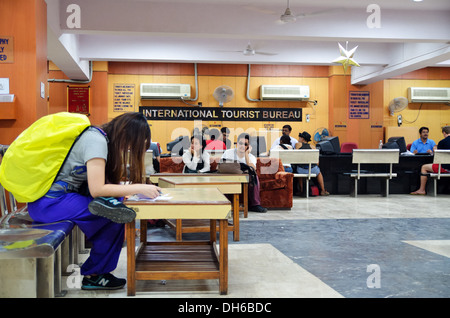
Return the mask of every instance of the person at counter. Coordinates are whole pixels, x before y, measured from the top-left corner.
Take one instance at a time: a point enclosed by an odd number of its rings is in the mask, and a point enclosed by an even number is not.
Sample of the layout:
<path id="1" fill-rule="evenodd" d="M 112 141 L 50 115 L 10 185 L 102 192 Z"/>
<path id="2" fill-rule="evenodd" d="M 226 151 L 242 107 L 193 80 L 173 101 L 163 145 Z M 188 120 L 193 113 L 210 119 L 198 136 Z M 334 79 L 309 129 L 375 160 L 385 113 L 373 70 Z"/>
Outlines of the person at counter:
<path id="1" fill-rule="evenodd" d="M 226 145 L 226 149 L 231 149 L 233 145 L 230 139 L 228 139 L 228 138 L 230 134 L 230 129 L 226 127 L 222 127 L 221 130 L 222 137 L 221 139 L 224 143 Z"/>
<path id="2" fill-rule="evenodd" d="M 294 148 L 298 141 L 294 138 L 290 136 L 291 130 L 292 132 L 292 127 L 289 125 L 284 125 L 282 129 L 282 135 L 287 135 L 290 139 L 291 146 Z M 281 136 L 274 141 L 274 142 L 271 147 L 271 149 L 275 149 L 280 143 Z"/>
<path id="3" fill-rule="evenodd" d="M 311 168 L 311 173 L 316 174 L 317 176 L 317 181 L 318 181 L 321 192 L 320 193 L 321 196 L 327 196 L 330 194 L 329 193 L 325 188 L 323 177 L 323 176 L 318 165 L 312 165 Z M 299 133 L 299 140 L 297 144 L 296 145 L 295 149 L 313 149 L 309 143 L 311 140 L 311 136 L 308 132 L 304 131 L 305 132 Z M 308 165 L 295 165 L 296 167 L 296 172 L 300 174 L 307 174 L 309 170 Z"/>
<path id="4" fill-rule="evenodd" d="M 415 153 L 413 154 L 422 153 L 433 153 L 434 150 L 436 146 L 436 144 L 433 140 L 429 139 L 428 138 L 429 132 L 429 128 L 427 127 L 421 127 L 419 130 L 420 138 L 414 141 L 411 146 L 410 152 Z"/>
<path id="5" fill-rule="evenodd" d="M 290 140 L 289 136 L 285 135 L 282 135 L 280 138 L 280 144 L 273 149 L 278 150 L 292 150 L 293 148 L 290 142 Z M 293 173 L 293 170 L 290 164 L 283 164 L 283 165 L 285 172 L 289 172 Z"/>
<path id="6" fill-rule="evenodd" d="M 430 163 L 431 164 L 424 164 L 421 168 L 420 185 L 419 189 L 410 193 L 413 195 L 426 195 L 426 185 L 428 176 L 426 175 L 429 173 L 437 173 L 439 165 Z M 437 144 L 437 149 L 446 149 L 450 150 L 450 126 L 442 126 L 442 131 L 444 138 Z M 444 163 L 441 167 L 441 173 L 450 173 L 450 165 Z"/>
<path id="7" fill-rule="evenodd" d="M 219 130 L 217 129 L 211 129 L 206 133 L 210 136 L 210 140 L 206 140 L 206 145 L 205 149 L 208 150 L 223 150 L 227 149 L 225 144 L 221 139 L 221 134 Z"/>

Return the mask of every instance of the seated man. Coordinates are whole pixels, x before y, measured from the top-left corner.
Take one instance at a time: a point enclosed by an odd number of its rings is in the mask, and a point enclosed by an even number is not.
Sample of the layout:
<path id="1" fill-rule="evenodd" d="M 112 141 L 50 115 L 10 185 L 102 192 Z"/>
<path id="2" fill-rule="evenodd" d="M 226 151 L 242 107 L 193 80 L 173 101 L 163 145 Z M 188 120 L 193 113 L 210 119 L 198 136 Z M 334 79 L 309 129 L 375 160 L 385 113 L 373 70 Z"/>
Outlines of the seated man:
<path id="1" fill-rule="evenodd" d="M 226 150 L 223 154 L 221 158 L 223 161 L 229 160 L 241 162 L 246 164 L 251 167 L 256 171 L 256 167 L 257 161 L 256 157 L 251 153 L 251 148 L 249 144 L 249 134 L 243 133 L 238 136 L 237 144 L 236 148 Z M 249 211 L 259 212 L 262 213 L 267 212 L 267 209 L 260 205 L 260 187 L 258 178 L 256 177 L 256 183 L 249 182 L 248 191 Z"/>
<path id="2" fill-rule="evenodd" d="M 429 131 L 428 127 L 421 127 L 419 130 L 420 138 L 416 140 L 412 143 L 410 151 L 415 154 L 418 153 L 433 153 L 434 148 L 436 145 L 434 141 L 428 138 Z"/>
<path id="3" fill-rule="evenodd" d="M 426 195 L 426 184 L 428 176 L 426 175 L 429 173 L 438 173 L 438 164 L 424 164 L 421 169 L 420 184 L 419 189 L 410 194 L 417 195 Z M 437 149 L 450 149 L 450 126 L 442 126 L 442 131 L 444 138 L 437 144 Z M 441 173 L 450 173 L 450 165 L 441 165 Z"/>
<path id="4" fill-rule="evenodd" d="M 298 141 L 289 134 L 292 132 L 292 127 L 289 125 L 284 125 L 282 128 L 282 135 L 287 135 L 290 139 L 290 143 L 293 149 L 296 145 Z M 280 143 L 281 136 L 280 138 L 277 138 L 273 144 L 272 143 L 271 149 L 275 149 Z"/>
<path id="5" fill-rule="evenodd" d="M 228 139 L 228 138 L 230 134 L 230 129 L 226 127 L 222 127 L 221 130 L 222 136 L 221 140 L 225 143 L 226 147 L 226 149 L 228 149 L 232 148 L 232 143 L 230 139 Z"/>

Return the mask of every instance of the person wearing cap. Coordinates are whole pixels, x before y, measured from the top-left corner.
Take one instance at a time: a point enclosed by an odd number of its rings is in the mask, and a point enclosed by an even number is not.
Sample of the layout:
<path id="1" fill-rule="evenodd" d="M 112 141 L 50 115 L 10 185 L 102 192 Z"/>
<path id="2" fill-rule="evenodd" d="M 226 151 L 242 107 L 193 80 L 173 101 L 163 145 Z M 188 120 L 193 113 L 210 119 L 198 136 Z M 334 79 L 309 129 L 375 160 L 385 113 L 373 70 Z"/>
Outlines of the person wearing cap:
<path id="1" fill-rule="evenodd" d="M 311 136 L 308 132 L 304 131 L 301 133 L 299 133 L 299 140 L 297 144 L 296 145 L 295 149 L 312 149 L 316 147 L 310 145 L 309 143 L 311 140 Z M 323 176 L 318 165 L 316 164 L 315 164 L 311 166 L 311 173 L 316 174 L 318 183 L 321 190 L 320 195 L 323 196 L 328 196 L 329 192 L 325 189 L 324 183 Z M 308 173 L 308 169 L 309 169 L 308 165 L 296 165 L 297 167 L 297 173 L 303 174 Z"/>

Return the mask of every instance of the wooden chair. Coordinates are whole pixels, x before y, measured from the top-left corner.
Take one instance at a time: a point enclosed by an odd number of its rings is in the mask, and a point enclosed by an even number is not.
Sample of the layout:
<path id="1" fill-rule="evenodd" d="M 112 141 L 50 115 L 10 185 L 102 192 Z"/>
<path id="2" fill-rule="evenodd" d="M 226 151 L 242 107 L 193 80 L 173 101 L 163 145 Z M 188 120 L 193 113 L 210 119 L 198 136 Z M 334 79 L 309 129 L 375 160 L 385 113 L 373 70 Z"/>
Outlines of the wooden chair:
<path id="1" fill-rule="evenodd" d="M 436 173 L 430 173 L 430 178 L 432 178 L 434 182 L 434 186 L 433 195 L 437 197 L 437 180 L 440 180 L 441 177 L 450 177 L 450 173 L 441 173 L 441 165 L 444 164 L 450 164 L 450 150 L 446 150 L 438 149 L 434 151 L 434 157 L 433 162 L 434 164 L 438 164 L 438 172 Z"/>
<path id="2" fill-rule="evenodd" d="M 393 164 L 398 164 L 399 160 L 399 149 L 353 149 L 352 156 L 352 163 L 357 164 L 357 173 L 350 173 L 350 175 L 354 180 L 354 191 L 350 194 L 357 198 L 358 182 L 362 177 L 372 177 L 385 178 L 385 191 L 384 196 L 388 197 L 389 193 L 389 180 L 398 175 L 392 172 L 392 168 Z M 361 171 L 361 164 L 389 164 L 389 172 L 381 172 Z"/>
<path id="3" fill-rule="evenodd" d="M 313 164 L 317 164 L 319 161 L 319 149 L 308 149 L 302 150 L 298 149 L 292 150 L 280 150 L 276 149 L 269 152 L 271 157 L 279 158 L 283 164 L 308 164 L 308 173 L 304 174 L 299 174 L 294 171 L 294 178 L 305 178 L 306 182 L 306 197 L 309 197 L 309 183 L 310 179 L 318 176 L 312 173 L 311 170 Z"/>

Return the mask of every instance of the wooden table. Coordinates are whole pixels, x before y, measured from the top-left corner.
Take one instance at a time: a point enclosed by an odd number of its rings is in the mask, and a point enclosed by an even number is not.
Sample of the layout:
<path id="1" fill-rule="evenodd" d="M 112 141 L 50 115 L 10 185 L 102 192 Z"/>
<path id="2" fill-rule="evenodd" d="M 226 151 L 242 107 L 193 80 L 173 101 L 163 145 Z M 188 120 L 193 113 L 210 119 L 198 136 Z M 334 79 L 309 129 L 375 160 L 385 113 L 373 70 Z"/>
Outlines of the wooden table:
<path id="1" fill-rule="evenodd" d="M 123 203 L 135 210 L 137 214 L 136 218 L 141 220 L 170 218 L 183 219 L 210 219 L 210 241 L 162 242 L 148 242 L 146 232 L 146 222 L 141 222 L 141 241 L 136 251 L 135 232 L 135 221 L 126 224 L 127 258 L 127 289 L 128 296 L 134 296 L 136 292 L 136 280 L 202 279 L 219 279 L 219 294 L 228 294 L 228 242 L 227 219 L 231 209 L 230 201 L 217 189 L 213 188 L 179 189 L 162 189 L 163 194 L 168 194 L 167 199 L 152 201 L 133 201 L 127 200 Z M 216 239 L 216 219 L 219 223 L 219 236 L 220 248 L 217 250 Z"/>
<path id="2" fill-rule="evenodd" d="M 159 184 L 159 178 L 170 177 L 210 177 L 212 176 L 240 182 L 242 186 L 242 210 L 240 207 L 240 211 L 243 211 L 244 218 L 248 218 L 248 192 L 249 174 L 229 174 L 213 173 L 197 174 L 191 173 L 193 174 L 185 173 L 157 173 L 148 176 L 149 181 L 150 181 L 154 184 Z"/>
<path id="3" fill-rule="evenodd" d="M 233 212 L 232 216 L 233 220 L 233 224 L 229 226 L 229 230 L 233 230 L 233 237 L 234 241 L 239 241 L 239 195 L 241 192 L 241 182 L 217 176 L 201 175 L 195 177 L 190 176 L 186 177 L 165 177 L 159 178 L 158 185 L 162 188 L 181 188 L 185 189 L 194 188 L 218 188 L 222 194 L 229 194 L 233 196 L 232 205 Z M 182 219 L 176 219 L 175 224 L 168 218 L 167 218 L 169 226 L 175 229 L 176 233 L 176 239 L 182 241 L 182 233 L 203 232 L 209 232 L 209 226 L 203 222 L 198 220 L 194 221 L 188 221 L 183 223 Z"/>

